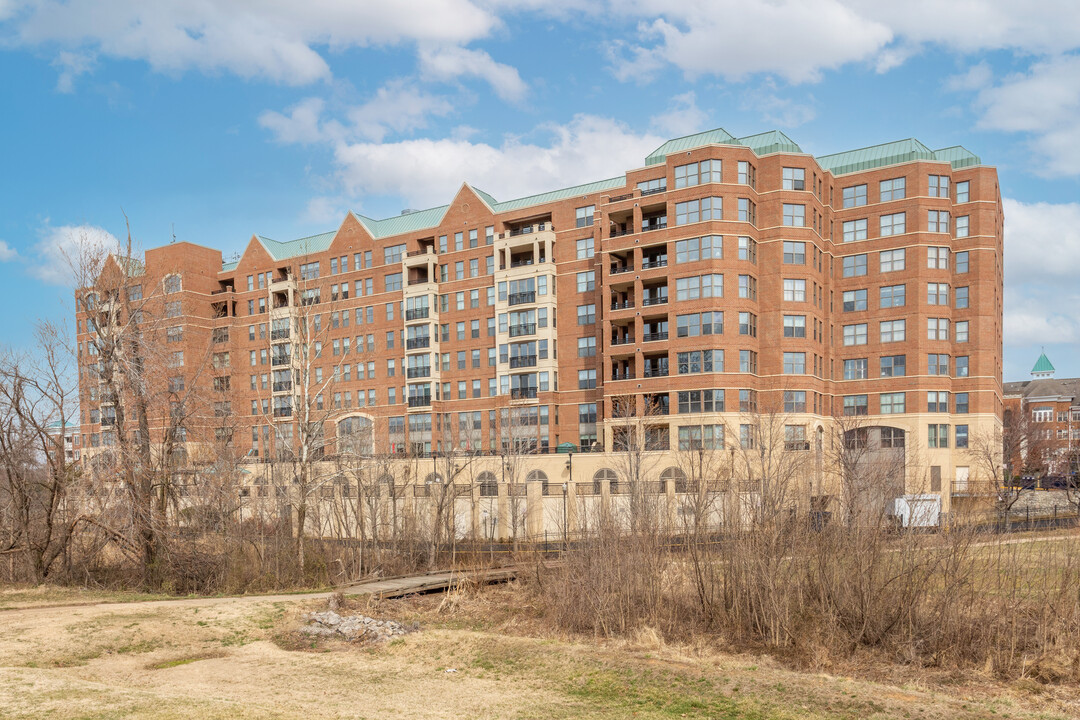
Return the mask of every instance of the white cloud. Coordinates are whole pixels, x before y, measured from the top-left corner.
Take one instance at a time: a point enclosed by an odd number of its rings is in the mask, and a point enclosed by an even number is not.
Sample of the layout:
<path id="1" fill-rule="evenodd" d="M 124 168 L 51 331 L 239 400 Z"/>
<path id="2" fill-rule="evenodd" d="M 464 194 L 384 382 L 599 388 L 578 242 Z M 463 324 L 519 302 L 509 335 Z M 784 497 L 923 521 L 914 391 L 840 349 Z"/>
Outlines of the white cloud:
<path id="1" fill-rule="evenodd" d="M 13 43 L 29 47 L 56 46 L 69 51 L 91 51 L 107 57 L 147 61 L 157 71 L 179 72 L 192 69 L 208 72 L 229 72 L 245 78 L 259 77 L 288 84 L 304 84 L 330 77 L 329 65 L 316 48 L 340 49 L 357 46 L 390 45 L 406 42 L 464 44 L 485 36 L 499 23 L 497 17 L 469 0 L 401 0 L 385 3 L 344 0 L 311 0 L 307 2 L 261 2 L 257 0 L 155 0 L 112 0 L 106 4 L 95 0 L 43 0 L 25 5 L 25 13 L 14 13 Z"/>
<path id="2" fill-rule="evenodd" d="M 690 91 L 673 97 L 670 101 L 671 109 L 666 112 L 653 116 L 650 120 L 650 126 L 671 137 L 678 137 L 688 135 L 705 129 L 709 119 L 708 113 L 697 107 L 695 91 Z"/>
<path id="3" fill-rule="evenodd" d="M 759 113 L 763 121 L 767 124 L 785 128 L 794 128 L 811 121 L 816 117 L 816 111 L 810 102 L 800 102 L 788 97 L 783 97 L 778 93 L 775 82 L 767 80 L 758 87 L 747 91 L 743 94 L 742 109 Z"/>
<path id="4" fill-rule="evenodd" d="M 1080 55 L 1067 55 L 1035 63 L 1028 72 L 1007 77 L 999 84 L 983 89 L 978 95 L 976 106 L 982 113 L 978 126 L 985 129 L 1028 133 L 1032 136 L 1029 143 L 1033 150 L 1044 162 L 1036 166 L 1041 173 L 1047 175 L 1074 175 L 1080 172 Z"/>
<path id="5" fill-rule="evenodd" d="M 426 93 L 404 80 L 395 80 L 380 88 L 372 99 L 362 105 L 350 109 L 347 114 L 351 124 L 350 128 L 358 137 L 380 142 L 389 132 L 403 133 L 426 127 L 429 118 L 446 116 L 453 111 L 453 106 L 447 99 Z"/>
<path id="6" fill-rule="evenodd" d="M 102 251 L 109 252 L 119 246 L 117 238 L 101 227 L 85 224 L 76 226 L 70 225 L 56 227 L 46 226 L 41 233 L 42 237 L 35 247 L 35 258 L 29 272 L 35 277 L 47 283 L 57 285 L 66 285 L 71 283 L 73 279 L 72 263 L 79 263 L 81 257 L 101 257 Z"/>
<path id="7" fill-rule="evenodd" d="M 390 143 L 341 143 L 334 149 L 339 178 L 347 193 L 354 197 L 366 194 L 397 196 L 411 207 L 428 207 L 448 202 L 462 182 L 466 181 L 493 194 L 498 199 L 508 199 L 622 174 L 627 168 L 640 167 L 645 156 L 665 140 L 661 136 L 634 133 L 615 120 L 587 115 L 578 115 L 569 124 L 562 126 L 541 126 L 537 132 L 547 136 L 544 142 L 526 142 L 511 136 L 497 146 L 463 139 L 419 139 Z"/>
<path id="8" fill-rule="evenodd" d="M 955 92 L 974 91 L 983 89 L 991 83 L 993 75 L 992 69 L 986 61 L 982 61 L 970 67 L 965 72 L 948 77 L 945 83 L 945 89 Z"/>
<path id="9" fill-rule="evenodd" d="M 0 262 L 6 262 L 15 259 L 18 255 L 15 249 L 11 247 L 4 241 L 0 240 Z"/>
<path id="10" fill-rule="evenodd" d="M 51 65 L 60 69 L 56 88 L 59 93 L 70 93 L 74 91 L 74 80 L 79 76 L 89 72 L 94 68 L 95 60 L 93 54 L 65 51 L 61 51 Z"/>
<path id="11" fill-rule="evenodd" d="M 348 211 L 348 206 L 341 198 L 321 196 L 310 199 L 305 209 L 304 218 L 313 223 L 321 225 L 336 225 L 340 223 Z"/>
<path id="12" fill-rule="evenodd" d="M 505 100 L 520 101 L 524 96 L 528 88 L 515 68 L 495 61 L 487 52 L 454 46 L 422 47 L 419 54 L 421 76 L 425 79 L 446 82 L 469 76 L 477 77 L 489 83 L 497 95 Z"/>
<path id="13" fill-rule="evenodd" d="M 289 144 L 312 144 L 324 139 L 320 124 L 320 117 L 325 104 L 322 99 L 312 97 L 303 100 L 290 108 L 287 114 L 271 111 L 265 111 L 258 117 L 259 124 L 272 132 L 278 142 Z"/>

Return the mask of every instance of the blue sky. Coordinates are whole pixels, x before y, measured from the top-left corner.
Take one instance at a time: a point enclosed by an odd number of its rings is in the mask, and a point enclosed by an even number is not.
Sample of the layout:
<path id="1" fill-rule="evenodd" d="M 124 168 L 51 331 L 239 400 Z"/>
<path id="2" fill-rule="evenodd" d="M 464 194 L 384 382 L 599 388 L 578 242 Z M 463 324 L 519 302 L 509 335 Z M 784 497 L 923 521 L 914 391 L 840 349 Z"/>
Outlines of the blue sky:
<path id="1" fill-rule="evenodd" d="M 720 126 L 738 136 L 779 128 L 816 155 L 914 136 L 933 148 L 962 144 L 998 168 L 1006 214 L 1006 379 L 1024 379 L 1043 345 L 1062 377 L 1080 373 L 1080 3 L 999 1 L 882 3 L 871 0 L 719 0 L 584 2 L 573 0 L 440 0 L 264 2 L 253 0 L 98 0 L 0 0 L 0 278 L 0 302 L 17 311 L 0 318 L 0 343 L 27 346 L 37 317 L 63 318 L 71 310 L 62 250 L 85 237 L 123 236 L 126 212 L 138 245 L 151 248 L 175 237 L 236 253 L 254 232 L 284 240 L 337 228 L 347 208 L 382 217 L 446 202 L 465 180 L 503 199 L 612 176 L 639 165 L 664 139 Z"/>

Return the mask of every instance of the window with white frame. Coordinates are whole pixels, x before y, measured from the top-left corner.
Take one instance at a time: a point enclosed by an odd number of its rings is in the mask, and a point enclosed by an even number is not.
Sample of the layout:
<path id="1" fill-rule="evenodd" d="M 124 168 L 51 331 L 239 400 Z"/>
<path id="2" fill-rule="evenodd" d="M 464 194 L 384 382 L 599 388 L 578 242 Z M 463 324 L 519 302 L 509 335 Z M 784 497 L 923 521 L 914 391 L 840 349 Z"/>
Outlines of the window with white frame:
<path id="1" fill-rule="evenodd" d="M 783 335 L 787 338 L 806 338 L 806 315 L 785 315 L 783 319 Z"/>
<path id="2" fill-rule="evenodd" d="M 884 343 L 891 342 L 899 342 L 904 340 L 906 335 L 906 321 L 902 319 L 900 320 L 889 320 L 880 322 L 880 342 Z"/>
<path id="3" fill-rule="evenodd" d="M 783 281 L 783 300 L 789 302 L 806 302 L 806 279 L 799 279 L 785 278 Z"/>
<path id="4" fill-rule="evenodd" d="M 692 238 L 676 241 L 676 263 L 694 262 L 703 259 L 723 259 L 723 236 L 704 236 L 699 238 Z"/>
<path id="5" fill-rule="evenodd" d="M 969 330 L 969 321 L 959 321 L 955 323 L 955 342 L 960 343 L 964 343 L 968 342 Z"/>
<path id="6" fill-rule="evenodd" d="M 955 307 L 959 309 L 964 309 L 969 307 L 969 287 L 957 287 L 954 293 L 955 303 Z"/>
<path id="7" fill-rule="evenodd" d="M 852 395 L 843 397 L 843 414 L 846 416 L 862 416 L 868 414 L 868 395 Z"/>
<path id="8" fill-rule="evenodd" d="M 857 358 L 855 359 L 847 359 L 843 361 L 843 379 L 850 380 L 867 379 L 868 375 L 868 358 Z"/>
<path id="9" fill-rule="evenodd" d="M 880 201 L 884 202 L 906 198 L 906 179 L 903 177 L 881 181 L 879 186 L 880 190 Z"/>
<path id="10" fill-rule="evenodd" d="M 969 236 L 969 223 L 970 219 L 968 215 L 955 217 L 955 237 L 960 238 L 965 238 Z"/>
<path id="11" fill-rule="evenodd" d="M 945 198 L 950 197 L 949 188 L 949 176 L 939 175 L 930 175 L 929 180 L 928 195 L 931 197 L 941 197 Z"/>
<path id="12" fill-rule="evenodd" d="M 754 239 L 741 235 L 738 239 L 738 259 L 748 261 L 755 264 L 757 255 L 756 249 L 757 243 Z"/>
<path id="13" fill-rule="evenodd" d="M 806 242 L 784 241 L 783 246 L 783 263 L 787 264 L 806 265 Z"/>
<path id="14" fill-rule="evenodd" d="M 880 216 L 879 222 L 880 234 L 883 237 L 906 233 L 906 213 L 897 213 Z"/>
<path id="15" fill-rule="evenodd" d="M 843 188 L 842 194 L 843 202 L 843 208 L 848 208 L 866 205 L 867 201 L 867 184 L 860 185 Z"/>
<path id="16" fill-rule="evenodd" d="M 575 227 L 580 228 L 592 226 L 594 221 L 595 206 L 593 205 L 576 208 L 576 212 Z"/>
<path id="17" fill-rule="evenodd" d="M 929 305 L 948 305 L 948 295 L 949 287 L 947 283 L 928 283 L 927 301 Z"/>
<path id="18" fill-rule="evenodd" d="M 949 232 L 949 211 L 928 210 L 928 223 L 927 230 L 930 232 L 941 232 L 945 233 Z"/>
<path id="19" fill-rule="evenodd" d="M 756 167 L 747 161 L 738 161 L 738 172 L 737 183 L 756 188 Z"/>
<path id="20" fill-rule="evenodd" d="M 867 289 L 857 289 L 859 290 L 844 291 L 842 297 L 842 312 L 853 312 L 867 310 Z"/>
<path id="21" fill-rule="evenodd" d="M 805 169 L 801 168 L 784 167 L 782 170 L 782 181 L 784 190 L 805 190 Z"/>
<path id="22" fill-rule="evenodd" d="M 901 414 L 905 412 L 905 393 L 902 392 L 898 393 L 882 393 L 879 398 L 880 402 L 880 414 Z"/>
<path id="23" fill-rule="evenodd" d="M 931 391 L 927 393 L 928 397 L 928 412 L 938 412 L 947 413 L 949 404 L 949 393 L 944 391 Z"/>
<path id="24" fill-rule="evenodd" d="M 806 356 L 806 352 L 783 352 L 783 374 L 805 374 Z"/>
<path id="25" fill-rule="evenodd" d="M 863 218 L 843 222 L 843 243 L 862 240 L 867 240 L 867 219 Z"/>
<path id="26" fill-rule="evenodd" d="M 928 340 L 949 340 L 948 336 L 949 320 L 945 318 L 927 318 L 928 330 Z"/>
<path id="27" fill-rule="evenodd" d="M 577 292 L 581 293 L 595 291 L 595 271 L 585 271 L 576 274 L 577 286 Z"/>
<path id="28" fill-rule="evenodd" d="M 905 269 L 905 249 L 885 250 L 879 253 L 879 268 L 880 272 L 893 272 Z"/>
<path id="29" fill-rule="evenodd" d="M 783 206 L 783 225 L 791 227 L 805 227 L 805 205 L 799 204 L 793 204 L 785 203 Z"/>
<path id="30" fill-rule="evenodd" d="M 932 375 L 949 376 L 949 354 L 932 354 L 928 354 L 928 375 Z"/>
<path id="31" fill-rule="evenodd" d="M 867 344 L 867 324 L 861 324 L 843 325 L 843 345 L 848 346 L 863 345 Z"/>
<path id="32" fill-rule="evenodd" d="M 590 237 L 577 240 L 576 243 L 576 259 L 586 259 L 594 257 L 594 238 Z"/>
<path id="33" fill-rule="evenodd" d="M 926 267 L 938 270 L 949 270 L 949 248 L 945 247 L 928 247 L 926 250 Z"/>
<path id="34" fill-rule="evenodd" d="M 756 204 L 751 200 L 747 198 L 738 198 L 737 202 L 738 218 L 739 222 L 746 222 L 756 226 Z"/>
<path id="35" fill-rule="evenodd" d="M 956 190 L 956 203 L 965 203 L 969 201 L 969 195 L 970 181 L 962 181 L 955 184 Z"/>

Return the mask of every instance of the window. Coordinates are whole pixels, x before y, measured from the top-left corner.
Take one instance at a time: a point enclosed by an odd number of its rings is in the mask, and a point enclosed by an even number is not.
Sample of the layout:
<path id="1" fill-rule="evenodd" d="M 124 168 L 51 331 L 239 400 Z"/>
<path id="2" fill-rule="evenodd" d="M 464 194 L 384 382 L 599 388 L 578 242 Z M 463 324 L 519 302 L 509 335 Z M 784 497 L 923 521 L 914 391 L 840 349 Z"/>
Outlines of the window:
<path id="1" fill-rule="evenodd" d="M 1038 406 L 1033 408 L 1032 413 L 1032 420 L 1035 422 L 1053 422 L 1053 406 Z"/>
<path id="2" fill-rule="evenodd" d="M 968 425 L 955 425 L 955 448 L 968 448 Z"/>
<path id="3" fill-rule="evenodd" d="M 594 204 L 589 206 L 576 208 L 576 219 L 575 226 L 578 228 L 587 227 L 593 225 L 594 220 L 595 208 Z"/>
<path id="4" fill-rule="evenodd" d="M 928 283 L 928 292 L 927 301 L 929 305 L 948 305 L 948 284 L 942 283 Z"/>
<path id="5" fill-rule="evenodd" d="M 882 237 L 906 233 L 906 213 L 894 213 L 896 214 L 882 215 L 879 220 L 880 234 Z"/>
<path id="6" fill-rule="evenodd" d="M 128 299 L 131 303 L 142 299 L 142 290 L 141 285 L 133 285 L 128 288 Z"/>
<path id="7" fill-rule="evenodd" d="M 805 170 L 802 168 L 796 168 L 784 167 L 782 171 L 783 175 L 783 190 L 805 190 Z"/>
<path id="8" fill-rule="evenodd" d="M 784 412 L 789 413 L 795 413 L 806 412 L 806 390 L 784 390 Z"/>
<path id="9" fill-rule="evenodd" d="M 928 447 L 932 449 L 939 448 L 949 448 L 949 425 L 945 424 L 930 424 L 928 427 Z"/>
<path id="10" fill-rule="evenodd" d="M 719 274 L 696 276 L 676 279 L 676 296 L 679 301 L 713 297 L 723 297 L 723 275 Z"/>
<path id="11" fill-rule="evenodd" d="M 693 262 L 702 259 L 723 259 L 723 236 L 705 236 L 700 238 L 693 238 L 682 240 L 676 242 L 676 263 Z"/>
<path id="12" fill-rule="evenodd" d="M 895 356 L 882 356 L 880 359 L 880 373 L 881 377 L 898 377 L 905 376 L 906 372 L 906 355 L 897 355 Z"/>
<path id="13" fill-rule="evenodd" d="M 175 326 L 167 328 L 166 343 L 172 343 L 181 342 L 183 338 L 183 326 Z"/>
<path id="14" fill-rule="evenodd" d="M 928 330 L 928 340 L 948 340 L 948 332 L 949 320 L 944 318 L 927 318 Z"/>
<path id="15" fill-rule="evenodd" d="M 969 321 L 959 321 L 955 323 L 955 341 L 958 343 L 964 343 L 968 342 L 969 330 Z"/>
<path id="16" fill-rule="evenodd" d="M 752 187 L 756 187 L 756 167 L 747 161 L 738 161 L 738 177 L 737 182 Z"/>
<path id="17" fill-rule="evenodd" d="M 747 312 L 739 312 L 739 334 L 753 337 L 757 337 L 757 315 Z"/>
<path id="18" fill-rule="evenodd" d="M 577 292 L 581 293 L 593 291 L 595 290 L 595 271 L 588 271 L 586 272 L 577 273 Z"/>
<path id="19" fill-rule="evenodd" d="M 756 374 L 757 370 L 758 353 L 750 350 L 740 350 L 740 372 Z"/>
<path id="20" fill-rule="evenodd" d="M 957 356 L 955 359 L 955 377 L 969 377 L 969 356 Z"/>
<path id="21" fill-rule="evenodd" d="M 933 232 L 941 232 L 945 233 L 949 232 L 949 212 L 944 211 L 928 210 L 928 231 Z"/>
<path id="22" fill-rule="evenodd" d="M 163 289 L 165 294 L 170 294 L 178 292 L 181 290 L 181 279 L 179 275 L 173 274 L 165 277 L 163 281 Z"/>
<path id="23" fill-rule="evenodd" d="M 967 414 L 969 411 L 969 394 L 965 392 L 966 393 L 955 393 L 954 400 L 955 412 L 958 414 Z"/>
<path id="24" fill-rule="evenodd" d="M 400 245 L 389 246 L 384 249 L 384 264 L 392 264 L 400 262 L 402 258 L 406 253 L 406 244 L 398 244 Z"/>
<path id="25" fill-rule="evenodd" d="M 744 449 L 754 449 L 755 443 L 754 426 L 749 424 L 740 424 L 740 446 Z"/>
<path id="26" fill-rule="evenodd" d="M 677 337 L 695 337 L 700 335 L 723 334 L 724 315 L 722 311 L 716 312 L 695 313 L 688 315 L 677 315 Z"/>
<path id="27" fill-rule="evenodd" d="M 738 275 L 739 289 L 738 293 L 740 298 L 755 300 L 757 299 L 757 279 L 751 275 Z"/>
<path id="28" fill-rule="evenodd" d="M 582 338 L 578 338 L 578 357 L 594 357 L 596 354 L 596 337 L 584 337 Z"/>
<path id="29" fill-rule="evenodd" d="M 170 301 L 165 303 L 164 310 L 164 315 L 168 318 L 181 316 L 181 301 Z"/>
<path id="30" fill-rule="evenodd" d="M 929 197 L 941 197 L 945 198 L 950 197 L 949 188 L 949 177 L 941 175 L 930 175 L 928 193 Z"/>
<path id="31" fill-rule="evenodd" d="M 946 376 L 949 374 L 949 355 L 945 354 L 928 354 L 928 374 Z"/>
<path id="32" fill-rule="evenodd" d="M 677 189 L 710 182 L 722 182 L 721 175 L 722 165 L 720 160 L 705 160 L 700 162 L 677 166 L 674 170 L 675 188 Z"/>
<path id="33" fill-rule="evenodd" d="M 758 407 L 757 400 L 757 391 L 746 389 L 739 389 L 739 412 L 756 412 Z"/>
<path id="34" fill-rule="evenodd" d="M 957 252 L 955 256 L 955 272 L 958 274 L 966 274 L 969 270 L 969 251 L 964 251 L 962 252 Z"/>
<path id="35" fill-rule="evenodd" d="M 843 414 L 846 416 L 860 416 L 868 414 L 868 395 L 852 395 L 843 397 Z"/>
<path id="36" fill-rule="evenodd" d="M 678 414 L 684 414 L 710 412 L 724 412 L 724 390 L 714 389 L 699 390 L 683 391 L 678 392 Z"/>
<path id="37" fill-rule="evenodd" d="M 905 304 L 905 285 L 896 285 L 892 286 L 882 286 L 879 291 L 880 293 L 880 308 L 897 307 L 903 307 Z"/>
<path id="38" fill-rule="evenodd" d="M 783 206 L 783 225 L 791 227 L 805 227 L 805 205 L 797 204 L 791 204 L 785 203 Z"/>
<path id="39" fill-rule="evenodd" d="M 865 345 L 867 342 L 867 324 L 843 325 L 843 346 Z"/>
<path id="40" fill-rule="evenodd" d="M 931 391 L 927 393 L 928 399 L 928 412 L 933 412 L 948 413 L 948 392 L 938 391 L 940 392 Z"/>
<path id="41" fill-rule="evenodd" d="M 970 217 L 965 215 L 957 217 L 955 221 L 955 237 L 960 238 L 965 238 L 969 236 L 969 225 Z"/>
<path id="42" fill-rule="evenodd" d="M 906 320 L 902 320 L 880 321 L 880 341 L 883 343 L 904 341 L 906 333 Z"/>
<path id="43" fill-rule="evenodd" d="M 643 196 L 664 191 L 667 189 L 666 181 L 666 177 L 663 177 L 637 183 L 637 187 Z"/>
<path id="44" fill-rule="evenodd" d="M 863 240 L 867 240 L 867 219 L 860 219 L 843 222 L 843 242 L 849 242 Z"/>
<path id="45" fill-rule="evenodd" d="M 906 195 L 906 179 L 902 177 L 880 182 L 880 201 L 884 202 L 901 199 L 904 199 Z"/>
<path id="46" fill-rule="evenodd" d="M 710 425 L 696 426 L 679 426 L 678 431 L 678 446 L 680 450 L 713 449 L 724 449 L 724 425 Z"/>
<path id="47" fill-rule="evenodd" d="M 859 254 L 861 255 L 847 256 L 842 258 L 842 276 L 847 277 L 862 276 L 867 274 L 867 254 Z"/>
<path id="48" fill-rule="evenodd" d="M 928 268 L 935 269 L 948 269 L 949 248 L 945 247 L 930 247 L 928 250 Z"/>
<path id="49" fill-rule="evenodd" d="M 867 310 L 867 289 L 861 289 L 859 290 L 845 291 L 842 297 L 843 303 L 842 308 L 843 312 L 851 312 Z"/>
<path id="50" fill-rule="evenodd" d="M 677 353 L 678 373 L 683 374 L 699 373 L 706 372 L 723 372 L 723 350 L 701 350 Z"/>
<path id="51" fill-rule="evenodd" d="M 387 292 L 398 291 L 402 290 L 402 273 L 393 273 L 385 275 L 385 289 Z"/>
<path id="52" fill-rule="evenodd" d="M 880 414 L 901 414 L 905 412 L 905 393 L 884 393 L 880 395 Z"/>
<path id="53" fill-rule="evenodd" d="M 596 320 L 596 308 L 595 304 L 579 305 L 577 311 L 578 325 L 585 325 L 594 324 Z"/>
<path id="54" fill-rule="evenodd" d="M 320 266 L 319 262 L 313 262 L 299 265 L 300 279 L 307 281 L 318 279 L 319 275 Z"/>
<path id="55" fill-rule="evenodd" d="M 783 264 L 790 264 L 805 265 L 806 253 L 806 243 L 793 241 L 784 241 L 783 246 Z"/>
<path id="56" fill-rule="evenodd" d="M 784 337 L 797 338 L 806 338 L 806 316 L 802 315 L 784 315 Z"/>
<path id="57" fill-rule="evenodd" d="M 682 225 L 711 220 L 723 220 L 722 199 L 717 197 L 689 201 L 676 204 L 676 225 Z"/>
<path id="58" fill-rule="evenodd" d="M 969 201 L 969 189 L 970 185 L 969 180 L 955 183 L 956 191 L 956 203 L 965 203 Z"/>
<path id="59" fill-rule="evenodd" d="M 880 272 L 891 272 L 905 269 L 905 249 L 891 250 L 879 252 Z"/>
<path id="60" fill-rule="evenodd" d="M 955 289 L 955 307 L 959 309 L 969 308 L 969 288 L 965 286 L 966 287 L 959 287 Z"/>
<path id="61" fill-rule="evenodd" d="M 846 380 L 851 380 L 866 379 L 868 376 L 868 360 L 865 358 L 859 358 L 855 359 L 847 359 L 843 361 L 843 378 Z"/>
<path id="62" fill-rule="evenodd" d="M 738 214 L 738 220 L 742 222 L 746 222 L 756 226 L 756 204 L 748 198 L 738 198 L 737 204 Z"/>
<path id="63" fill-rule="evenodd" d="M 576 240 L 576 259 L 586 259 L 594 257 L 594 239 L 593 237 Z"/>
<path id="64" fill-rule="evenodd" d="M 590 369 L 588 370 L 578 370 L 578 389 L 595 389 L 596 385 L 596 369 Z"/>
<path id="65" fill-rule="evenodd" d="M 756 241 L 749 237 L 742 236 L 738 238 L 738 256 L 739 260 L 744 260 L 756 264 Z"/>
<path id="66" fill-rule="evenodd" d="M 843 188 L 842 194 L 843 200 L 843 208 L 848 208 L 866 205 L 867 201 L 867 185 L 861 185 Z"/>
<path id="67" fill-rule="evenodd" d="M 806 353 L 802 352 L 783 352 L 783 374 L 805 374 Z"/>
<path id="68" fill-rule="evenodd" d="M 792 278 L 784 278 L 784 300 L 787 302 L 806 302 L 806 281 Z"/>

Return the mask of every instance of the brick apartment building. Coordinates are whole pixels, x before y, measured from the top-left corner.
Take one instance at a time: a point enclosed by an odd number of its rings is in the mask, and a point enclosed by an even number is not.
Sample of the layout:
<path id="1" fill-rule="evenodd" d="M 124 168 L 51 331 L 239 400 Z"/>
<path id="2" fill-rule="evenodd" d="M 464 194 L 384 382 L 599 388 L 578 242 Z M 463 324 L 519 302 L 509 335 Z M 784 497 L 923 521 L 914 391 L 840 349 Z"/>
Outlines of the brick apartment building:
<path id="1" fill-rule="evenodd" d="M 819 157 L 810 156 L 780 131 L 739 138 L 719 129 L 667 142 L 625 175 L 505 201 L 464 183 L 448 205 L 377 220 L 349 212 L 336 230 L 283 243 L 255 234 L 238 259 L 224 262 L 220 251 L 181 241 L 146 251 L 143 263 L 119 263 L 162 332 L 162 386 L 206 389 L 215 396 L 190 416 L 178 439 L 189 445 L 227 439 L 250 462 L 272 458 L 295 441 L 297 414 L 315 409 L 330 414 L 328 434 L 378 453 L 434 454 L 457 451 L 497 455 L 509 447 L 537 453 L 534 464 L 544 477 L 563 481 L 565 458 L 546 451 L 592 452 L 575 458 L 570 478 L 607 477 L 622 415 L 649 416 L 646 441 L 651 452 L 754 443 L 754 413 L 784 413 L 786 449 L 820 453 L 833 416 L 865 417 L 881 447 L 906 447 L 921 469 L 907 478 L 908 491 L 938 494 L 947 510 L 951 481 L 969 475 L 964 450 L 972 433 L 1002 423 L 1002 208 L 996 171 L 959 146 L 934 151 L 913 139 Z M 96 393 L 94 372 L 81 374 L 84 455 L 109 442 L 109 403 Z M 95 363 L 85 310 L 78 317 L 82 367 Z"/>
<path id="2" fill-rule="evenodd" d="M 1023 417 L 1024 422 L 1018 424 L 1021 432 L 1026 435 L 1020 449 L 1010 461 L 1013 474 L 1019 476 L 1062 478 L 1080 473 L 1080 378 L 1055 378 L 1055 368 L 1043 352 L 1031 370 L 1032 380 L 1004 383 L 1005 415 L 1010 424 L 1014 424 L 1009 416 L 1014 414 Z"/>

